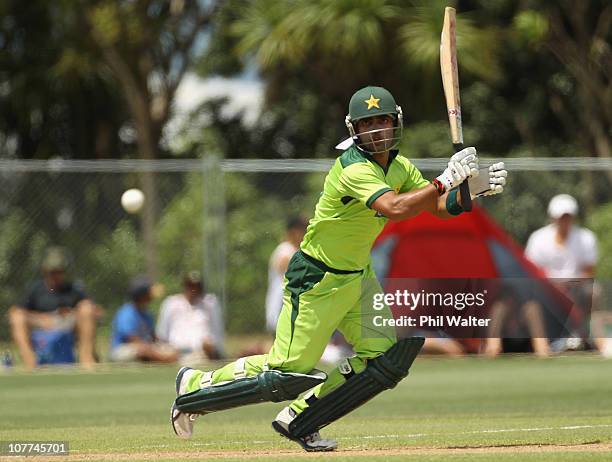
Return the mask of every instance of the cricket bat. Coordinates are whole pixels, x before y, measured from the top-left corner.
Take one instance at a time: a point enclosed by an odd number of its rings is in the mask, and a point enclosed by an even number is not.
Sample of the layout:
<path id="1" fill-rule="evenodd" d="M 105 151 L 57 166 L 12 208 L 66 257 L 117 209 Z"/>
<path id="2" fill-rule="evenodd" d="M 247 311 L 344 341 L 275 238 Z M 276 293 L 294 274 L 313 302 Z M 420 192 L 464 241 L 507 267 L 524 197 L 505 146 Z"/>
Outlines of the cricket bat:
<path id="1" fill-rule="evenodd" d="M 456 12 L 454 8 L 450 7 L 446 7 L 440 45 L 440 63 L 442 79 L 447 108 L 450 127 L 452 144 L 455 152 L 460 151 L 464 147 L 463 142 L 462 121 L 457 63 L 456 44 Z M 461 200 L 461 204 L 464 211 L 472 211 L 472 202 L 468 182 L 466 179 L 460 186 Z"/>

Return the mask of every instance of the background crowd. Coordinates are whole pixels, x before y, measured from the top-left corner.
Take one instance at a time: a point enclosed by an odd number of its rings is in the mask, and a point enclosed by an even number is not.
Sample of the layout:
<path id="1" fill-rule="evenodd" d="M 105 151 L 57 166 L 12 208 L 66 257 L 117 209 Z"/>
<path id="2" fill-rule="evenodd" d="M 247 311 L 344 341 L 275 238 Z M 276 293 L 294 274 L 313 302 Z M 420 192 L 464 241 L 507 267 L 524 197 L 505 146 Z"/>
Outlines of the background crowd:
<path id="1" fill-rule="evenodd" d="M 597 240 L 594 233 L 576 223 L 579 209 L 577 201 L 571 195 L 561 194 L 551 198 L 548 208 L 549 223 L 533 232 L 528 241 L 525 254 L 553 284 L 570 297 L 583 316 L 577 323 L 567 318 L 573 337 L 548 338 L 542 304 L 535 298 L 526 298 L 511 288 L 502 292 L 491 308 L 491 327 L 477 351 L 492 358 L 502 353 L 532 352 L 541 357 L 569 350 L 599 349 L 605 355 L 608 347 L 605 336 L 597 337 L 598 333 L 605 332 L 608 321 L 603 311 L 595 311 L 591 334 L 591 310 L 594 294 L 594 275 L 598 257 Z M 164 288 L 145 275 L 136 275 L 128 283 L 125 303 L 113 311 L 109 350 L 102 355 L 114 362 L 137 361 L 167 363 L 179 362 L 190 363 L 221 359 L 225 356 L 223 312 L 219 301 L 214 294 L 206 292 L 203 277 L 199 271 L 188 271 L 182 278 L 182 292 L 164 297 L 157 311 L 151 308 L 152 301 L 162 297 Z M 40 269 L 42 277 L 32 283 L 21 300 L 9 309 L 8 317 L 14 342 L 24 366 L 30 370 L 39 365 L 78 362 L 90 370 L 102 357 L 96 349 L 96 324 L 106 322 L 105 309 L 90 298 L 81 284 L 69 276 L 70 261 L 67 250 L 59 247 L 52 247 L 46 250 Z M 307 220 L 296 215 L 288 220 L 285 235 L 270 256 L 268 268 L 268 290 L 264 301 L 254 301 L 254 307 L 265 307 L 266 330 L 273 332 L 279 315 L 283 297 L 283 279 L 289 260 L 297 250 L 306 230 Z M 459 356 L 467 352 L 460 339 L 430 331 L 423 352 Z M 321 361 L 334 363 L 352 352 L 338 331 L 330 341 Z M 252 345 L 249 353 L 266 351 L 270 342 Z"/>
<path id="2" fill-rule="evenodd" d="M 447 159 L 450 153 L 447 117 L 439 71 L 439 43 L 444 7 L 452 4 L 458 11 L 458 56 L 465 138 L 484 159 L 515 160 L 506 194 L 482 206 L 518 244 L 526 247 L 526 256 L 552 278 L 591 278 L 612 281 L 612 136 L 612 6 L 609 1 L 415 0 L 336 1 L 332 0 L 218 0 L 190 2 L 171 0 L 60 2 L 11 0 L 0 3 L 0 344 L 12 344 L 27 367 L 48 361 L 51 345 L 75 345 L 66 361 L 77 359 L 87 368 L 102 358 L 180 359 L 189 350 L 210 358 L 233 353 L 223 334 L 253 336 L 273 327 L 284 263 L 300 239 L 292 226 L 274 254 L 288 214 L 310 213 L 320 191 L 325 169 L 295 168 L 302 160 L 329 161 L 335 156 L 333 147 L 345 136 L 346 103 L 355 88 L 374 83 L 390 89 L 403 107 L 405 128 L 400 151 L 410 159 Z M 544 340 L 537 301 L 500 299 L 495 308 L 498 329 L 480 350 L 494 357 L 501 352 L 530 349 L 542 356 L 577 345 L 609 351 L 611 332 L 605 309 L 594 313 L 590 338 L 578 330 L 573 341 Z M 147 200 L 139 216 L 126 215 L 119 205 L 120 193 L 135 186 L 143 190 Z M 246 169 L 240 162 L 261 159 L 284 165 L 287 170 Z M 465 346 L 439 338 L 438 351 L 463 355 Z M 180 319 L 188 335 L 177 341 L 168 325 L 175 316 Z M 532 340 L 513 345 L 502 339 L 522 328 Z M 573 287 L 560 287 L 580 303 L 590 295 Z M 166 299 L 157 291 L 159 280 L 176 296 Z M 330 351 L 346 348 L 337 337 Z M 163 171 L 157 161 L 177 162 Z M 250 348 L 264 350 L 268 337 Z M 42 269 L 41 279 L 32 286 L 30 281 Z M 51 246 L 62 246 L 65 252 L 47 251 Z"/>

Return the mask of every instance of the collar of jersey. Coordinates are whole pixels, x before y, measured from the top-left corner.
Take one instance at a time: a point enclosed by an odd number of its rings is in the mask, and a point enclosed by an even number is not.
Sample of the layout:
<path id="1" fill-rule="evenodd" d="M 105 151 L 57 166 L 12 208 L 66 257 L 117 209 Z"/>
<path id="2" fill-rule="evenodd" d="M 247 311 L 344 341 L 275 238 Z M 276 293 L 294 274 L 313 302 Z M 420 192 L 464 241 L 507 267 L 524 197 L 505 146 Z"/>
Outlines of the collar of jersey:
<path id="1" fill-rule="evenodd" d="M 370 154 L 360 148 L 360 147 L 356 146 L 357 150 L 368 160 L 373 163 L 374 163 L 382 168 L 385 174 L 387 173 L 391 165 L 392 161 L 396 158 L 399 153 L 399 150 L 395 149 L 389 151 L 389 161 L 386 169 L 381 166 L 374 158 L 373 155 Z"/>

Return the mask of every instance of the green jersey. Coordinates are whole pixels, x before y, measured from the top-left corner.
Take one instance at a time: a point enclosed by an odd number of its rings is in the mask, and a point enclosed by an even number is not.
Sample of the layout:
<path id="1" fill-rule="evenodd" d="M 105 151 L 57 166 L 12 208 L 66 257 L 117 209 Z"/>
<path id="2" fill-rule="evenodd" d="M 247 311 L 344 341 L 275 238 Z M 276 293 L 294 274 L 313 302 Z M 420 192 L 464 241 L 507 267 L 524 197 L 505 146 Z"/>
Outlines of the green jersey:
<path id="1" fill-rule="evenodd" d="M 430 183 L 409 160 L 393 151 L 390 155 L 388 166 L 384 169 L 369 155 L 352 146 L 343 153 L 336 161 L 325 179 L 324 188 L 301 245 L 301 250 L 332 268 L 340 270 L 363 270 L 370 260 L 370 252 L 374 242 L 388 219 L 370 208 L 372 203 L 383 194 L 392 190 L 399 194 L 426 186 Z"/>

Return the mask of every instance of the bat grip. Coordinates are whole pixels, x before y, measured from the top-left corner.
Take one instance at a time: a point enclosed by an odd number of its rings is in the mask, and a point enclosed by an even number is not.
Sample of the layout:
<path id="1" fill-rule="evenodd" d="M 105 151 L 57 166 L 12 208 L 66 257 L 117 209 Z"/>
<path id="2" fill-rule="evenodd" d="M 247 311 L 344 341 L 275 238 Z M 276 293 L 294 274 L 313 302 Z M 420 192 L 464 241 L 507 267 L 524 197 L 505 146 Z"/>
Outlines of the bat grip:
<path id="1" fill-rule="evenodd" d="M 472 201 L 469 186 L 467 179 L 459 185 L 461 197 L 461 205 L 464 211 L 469 212 L 472 210 Z M 463 149 L 463 143 L 453 143 L 453 147 L 456 153 L 457 152 Z"/>

